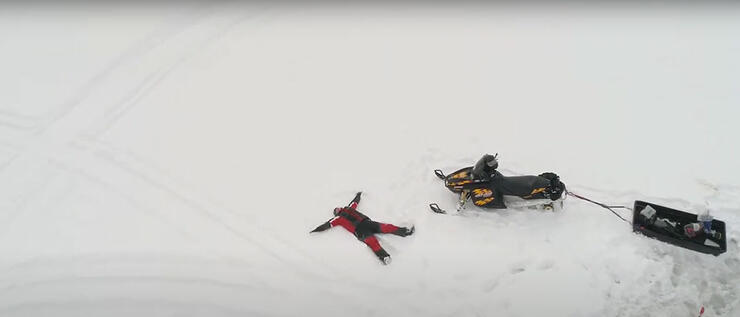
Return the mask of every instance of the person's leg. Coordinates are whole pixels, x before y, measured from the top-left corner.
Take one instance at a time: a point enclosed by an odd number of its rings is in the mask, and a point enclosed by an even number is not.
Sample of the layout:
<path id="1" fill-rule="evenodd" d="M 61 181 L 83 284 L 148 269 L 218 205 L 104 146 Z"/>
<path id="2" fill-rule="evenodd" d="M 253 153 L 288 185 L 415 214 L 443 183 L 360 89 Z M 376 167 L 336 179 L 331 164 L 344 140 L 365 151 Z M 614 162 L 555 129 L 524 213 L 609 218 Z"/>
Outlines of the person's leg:
<path id="1" fill-rule="evenodd" d="M 390 256 L 380 245 L 376 237 L 372 235 L 365 237 L 362 241 L 367 245 L 368 245 L 378 258 L 385 264 L 389 264 L 391 260 Z"/>
<path id="2" fill-rule="evenodd" d="M 377 233 L 388 233 L 404 237 L 413 234 L 414 230 L 414 227 L 409 228 L 401 227 L 396 226 L 392 224 L 381 223 L 372 221 L 373 223 L 373 228 L 377 228 Z"/>

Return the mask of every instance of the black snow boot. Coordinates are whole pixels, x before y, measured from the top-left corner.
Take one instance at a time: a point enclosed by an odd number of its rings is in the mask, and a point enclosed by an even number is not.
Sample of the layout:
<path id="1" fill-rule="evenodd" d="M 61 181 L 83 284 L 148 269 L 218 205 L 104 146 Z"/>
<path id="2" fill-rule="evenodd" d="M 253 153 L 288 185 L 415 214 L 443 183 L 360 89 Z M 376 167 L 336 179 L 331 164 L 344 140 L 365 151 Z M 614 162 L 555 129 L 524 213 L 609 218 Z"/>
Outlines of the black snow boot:
<path id="1" fill-rule="evenodd" d="M 389 254 L 383 249 L 382 248 L 375 252 L 375 253 L 379 260 L 385 265 L 387 265 L 391 263 L 391 258 Z"/>
<path id="2" fill-rule="evenodd" d="M 415 230 L 415 228 L 413 225 L 411 228 L 401 227 L 397 230 L 393 234 L 403 237 L 405 237 L 413 234 Z"/>

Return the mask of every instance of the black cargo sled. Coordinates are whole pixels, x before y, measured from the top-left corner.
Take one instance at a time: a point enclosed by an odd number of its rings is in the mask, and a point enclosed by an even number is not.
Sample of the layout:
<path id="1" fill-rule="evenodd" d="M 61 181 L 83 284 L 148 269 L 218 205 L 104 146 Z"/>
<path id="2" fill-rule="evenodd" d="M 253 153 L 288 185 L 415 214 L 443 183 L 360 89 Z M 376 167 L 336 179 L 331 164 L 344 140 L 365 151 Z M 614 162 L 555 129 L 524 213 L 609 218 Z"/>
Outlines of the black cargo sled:
<path id="1" fill-rule="evenodd" d="M 726 230 L 724 221 L 712 219 L 711 226 L 706 226 L 712 230 L 703 230 L 702 224 L 697 215 L 642 201 L 635 201 L 633 213 L 633 231 L 674 245 L 707 254 L 719 255 L 726 252 Z"/>

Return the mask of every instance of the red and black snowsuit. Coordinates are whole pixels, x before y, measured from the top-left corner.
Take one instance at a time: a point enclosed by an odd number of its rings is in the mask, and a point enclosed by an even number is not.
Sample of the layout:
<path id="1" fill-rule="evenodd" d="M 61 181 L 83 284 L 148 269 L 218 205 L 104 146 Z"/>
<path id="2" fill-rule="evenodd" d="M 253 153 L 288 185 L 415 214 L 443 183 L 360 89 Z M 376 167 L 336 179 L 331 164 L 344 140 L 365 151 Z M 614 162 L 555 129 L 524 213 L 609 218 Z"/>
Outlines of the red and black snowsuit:
<path id="1" fill-rule="evenodd" d="M 388 264 L 390 260 L 390 256 L 380 245 L 374 234 L 381 233 L 389 233 L 404 237 L 410 235 L 414 232 L 413 227 L 411 229 L 390 224 L 376 222 L 356 209 L 359 203 L 361 192 L 359 192 L 347 207 L 337 207 L 334 211 L 335 217 L 314 229 L 310 232 L 318 232 L 323 231 L 335 226 L 340 226 L 352 233 L 361 241 L 368 245 L 376 255 L 383 263 Z"/>

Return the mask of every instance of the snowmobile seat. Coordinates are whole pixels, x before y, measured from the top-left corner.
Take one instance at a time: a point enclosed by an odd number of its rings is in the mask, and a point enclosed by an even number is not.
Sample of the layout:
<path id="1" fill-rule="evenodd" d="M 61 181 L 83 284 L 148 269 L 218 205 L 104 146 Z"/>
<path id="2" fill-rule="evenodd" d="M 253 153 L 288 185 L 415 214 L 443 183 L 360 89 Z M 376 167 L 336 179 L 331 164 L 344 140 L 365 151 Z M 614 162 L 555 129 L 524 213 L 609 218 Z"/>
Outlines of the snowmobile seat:
<path id="1" fill-rule="evenodd" d="M 549 180 L 538 176 L 526 175 L 528 176 L 505 176 L 496 171 L 495 175 L 492 181 L 501 191 L 503 195 L 510 195 L 522 197 L 535 194 L 539 192 L 543 192 L 550 184 Z"/>

